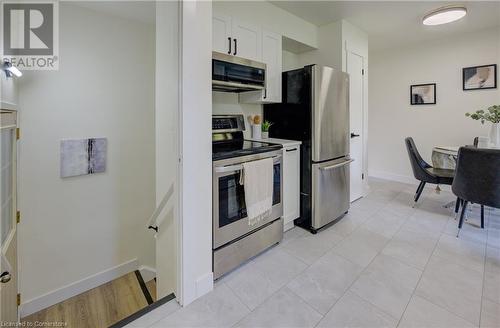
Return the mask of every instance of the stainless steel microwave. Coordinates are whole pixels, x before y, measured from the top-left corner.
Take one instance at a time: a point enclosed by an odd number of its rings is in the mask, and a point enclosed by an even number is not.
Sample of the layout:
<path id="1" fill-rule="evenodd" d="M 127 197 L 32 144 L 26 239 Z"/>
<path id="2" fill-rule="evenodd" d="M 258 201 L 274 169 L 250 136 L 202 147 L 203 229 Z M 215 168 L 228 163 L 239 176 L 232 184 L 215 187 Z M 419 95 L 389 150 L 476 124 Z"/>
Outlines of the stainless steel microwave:
<path id="1" fill-rule="evenodd" d="M 239 57 L 216 52 L 213 52 L 212 67 L 212 88 L 214 91 L 235 92 L 239 92 L 261 90 L 265 89 L 266 77 L 266 64 Z"/>

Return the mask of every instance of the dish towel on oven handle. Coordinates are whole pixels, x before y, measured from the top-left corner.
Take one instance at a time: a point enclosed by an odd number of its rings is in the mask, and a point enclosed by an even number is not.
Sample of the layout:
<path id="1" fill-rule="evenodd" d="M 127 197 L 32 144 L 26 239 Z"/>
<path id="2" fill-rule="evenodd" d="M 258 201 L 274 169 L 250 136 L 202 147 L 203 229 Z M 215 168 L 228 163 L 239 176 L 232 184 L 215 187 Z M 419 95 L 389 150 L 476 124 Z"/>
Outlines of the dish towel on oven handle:
<path id="1" fill-rule="evenodd" d="M 240 184 L 243 184 L 244 188 L 247 213 L 249 226 L 253 226 L 270 215 L 272 210 L 273 194 L 273 158 L 268 158 L 264 159 L 243 163 L 243 171 L 240 177 Z"/>

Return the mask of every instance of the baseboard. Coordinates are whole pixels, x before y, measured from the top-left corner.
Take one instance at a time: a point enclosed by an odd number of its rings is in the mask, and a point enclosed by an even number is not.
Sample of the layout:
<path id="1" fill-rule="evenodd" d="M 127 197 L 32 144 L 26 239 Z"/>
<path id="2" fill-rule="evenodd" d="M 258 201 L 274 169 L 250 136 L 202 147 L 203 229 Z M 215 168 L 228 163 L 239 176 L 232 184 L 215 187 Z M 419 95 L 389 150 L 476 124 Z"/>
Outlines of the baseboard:
<path id="1" fill-rule="evenodd" d="M 26 301 L 20 305 L 20 316 L 24 317 L 39 311 L 77 295 L 115 279 L 128 273 L 135 271 L 138 267 L 138 263 L 137 259 L 134 259 L 104 271 L 100 272 L 78 281 L 67 285 L 38 297 Z"/>
<path id="2" fill-rule="evenodd" d="M 284 225 L 283 231 L 285 232 L 293 228 L 294 228 L 295 224 L 294 226 L 294 222 L 293 220 L 289 222 Z"/>
<path id="3" fill-rule="evenodd" d="M 416 184 L 417 180 L 412 176 L 408 176 L 397 174 L 381 171 L 379 171 L 369 170 L 368 175 L 370 177 L 381 179 L 394 181 L 409 184 Z"/>
<path id="4" fill-rule="evenodd" d="M 418 185 L 419 181 L 414 178 L 415 177 L 395 174 L 379 171 L 369 171 L 369 177 L 380 179 L 393 181 L 403 183 L 414 185 Z M 444 191 L 451 192 L 451 186 L 447 185 L 440 185 L 440 189 Z M 425 189 L 428 190 L 435 190 L 436 185 L 430 184 L 426 184 Z"/>
<path id="5" fill-rule="evenodd" d="M 140 266 L 138 270 L 139 270 L 144 281 L 147 282 L 155 278 L 156 276 L 156 270 L 153 268 L 146 266 Z"/>
<path id="6" fill-rule="evenodd" d="M 213 272 L 210 272 L 201 277 L 196 280 L 196 298 L 198 298 L 206 294 L 211 291 L 212 291 L 213 287 Z"/>

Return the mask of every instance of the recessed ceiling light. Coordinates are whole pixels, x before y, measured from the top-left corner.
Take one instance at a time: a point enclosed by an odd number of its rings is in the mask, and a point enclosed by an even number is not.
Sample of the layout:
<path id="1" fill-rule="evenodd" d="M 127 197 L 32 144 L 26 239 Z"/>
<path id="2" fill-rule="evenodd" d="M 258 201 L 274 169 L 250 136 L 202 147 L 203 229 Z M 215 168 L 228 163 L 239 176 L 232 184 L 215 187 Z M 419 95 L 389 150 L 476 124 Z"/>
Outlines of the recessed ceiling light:
<path id="1" fill-rule="evenodd" d="M 432 11 L 424 16 L 422 22 L 425 25 L 439 25 L 449 23 L 460 19 L 464 17 L 467 13 L 466 7 L 454 5 L 455 6 L 450 6 L 442 7 Z"/>

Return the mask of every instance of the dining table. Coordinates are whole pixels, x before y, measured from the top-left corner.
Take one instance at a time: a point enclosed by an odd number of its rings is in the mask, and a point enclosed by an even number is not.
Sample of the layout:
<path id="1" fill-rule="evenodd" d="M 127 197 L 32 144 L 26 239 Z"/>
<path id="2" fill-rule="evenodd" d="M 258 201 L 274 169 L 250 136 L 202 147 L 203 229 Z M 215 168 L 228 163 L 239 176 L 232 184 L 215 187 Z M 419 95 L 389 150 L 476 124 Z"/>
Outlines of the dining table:
<path id="1" fill-rule="evenodd" d="M 457 162 L 459 146 L 437 146 L 433 148 L 431 158 L 433 167 L 435 168 L 455 170 L 456 166 L 456 162 Z"/>
<path id="2" fill-rule="evenodd" d="M 455 170 L 458 157 L 458 153 L 460 146 L 435 146 L 432 151 L 431 160 L 432 160 L 432 164 L 434 168 L 446 169 Z M 498 149 L 500 148 L 490 145 L 482 145 L 478 148 L 491 149 Z"/>

